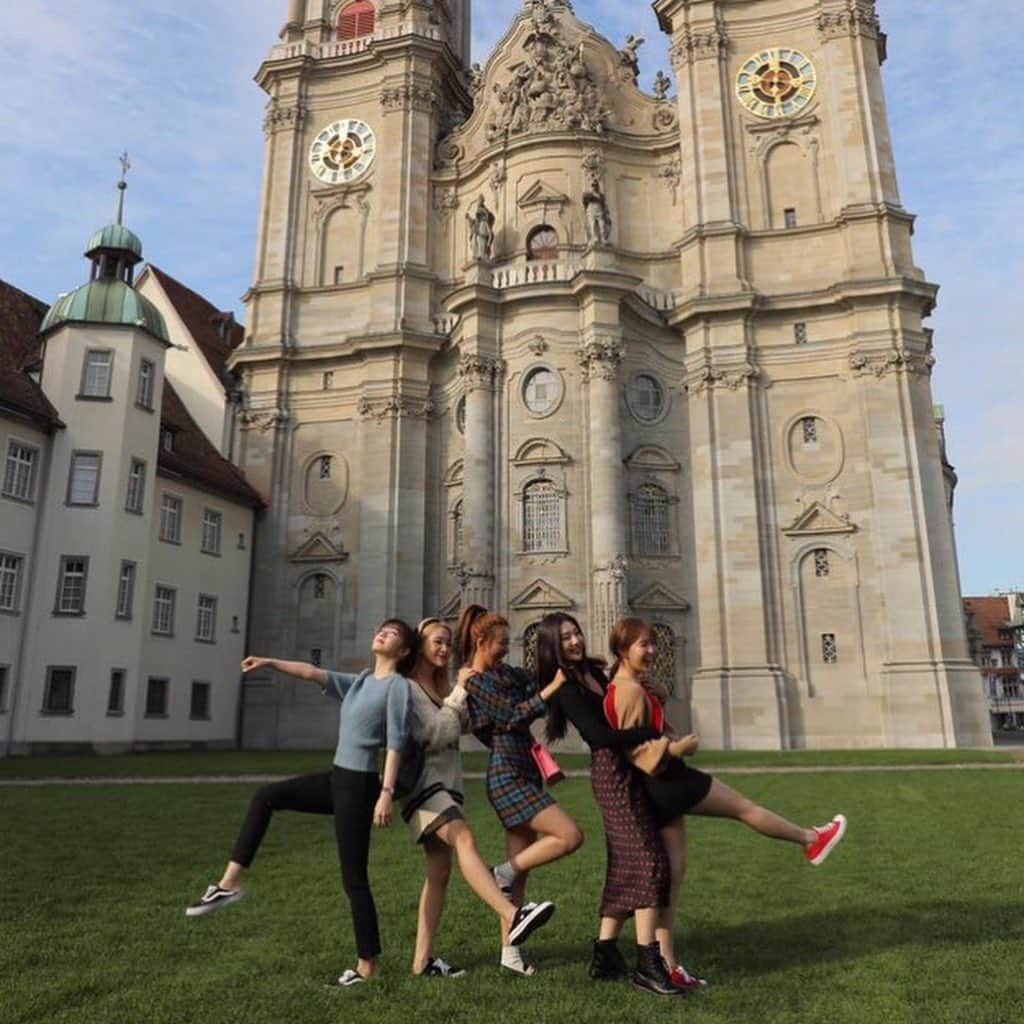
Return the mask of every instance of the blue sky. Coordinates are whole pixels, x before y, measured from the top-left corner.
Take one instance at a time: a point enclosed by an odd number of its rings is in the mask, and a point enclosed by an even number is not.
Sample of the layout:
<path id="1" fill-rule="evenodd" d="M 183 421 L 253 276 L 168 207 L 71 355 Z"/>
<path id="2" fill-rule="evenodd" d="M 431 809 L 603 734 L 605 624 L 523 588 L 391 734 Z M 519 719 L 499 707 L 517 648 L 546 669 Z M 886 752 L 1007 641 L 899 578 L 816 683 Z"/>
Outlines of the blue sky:
<path id="1" fill-rule="evenodd" d="M 265 98 L 251 79 L 284 20 L 287 0 L 133 0 L 52 0 L 4 5 L 0 77 L 7 84 L 0 112 L 0 196 L 0 277 L 48 301 L 84 280 L 83 243 L 114 212 L 118 155 L 126 148 L 133 157 L 127 221 L 141 234 L 149 257 L 221 306 L 239 311 L 253 265 L 263 157 L 262 115 Z M 1024 377 L 1019 326 L 1024 320 L 1024 119 L 1020 112 L 1024 73 L 1017 49 L 1024 36 L 1024 5 L 1015 0 L 881 0 L 877 5 L 890 41 L 885 76 L 903 203 L 919 217 L 915 240 L 916 261 L 942 288 L 938 312 L 932 319 L 939 361 L 934 380 L 936 401 L 945 404 L 951 456 L 961 477 L 956 514 L 964 591 L 970 594 L 1024 585 L 1024 548 L 1013 541 L 1024 483 L 1024 418 L 1017 388 Z M 576 12 L 617 43 L 638 30 L 648 37 L 642 54 L 642 83 L 648 87 L 659 67 L 668 70 L 667 47 L 647 4 L 577 0 Z M 474 44 L 476 59 L 484 60 L 520 5 L 520 0 L 478 0 Z"/>

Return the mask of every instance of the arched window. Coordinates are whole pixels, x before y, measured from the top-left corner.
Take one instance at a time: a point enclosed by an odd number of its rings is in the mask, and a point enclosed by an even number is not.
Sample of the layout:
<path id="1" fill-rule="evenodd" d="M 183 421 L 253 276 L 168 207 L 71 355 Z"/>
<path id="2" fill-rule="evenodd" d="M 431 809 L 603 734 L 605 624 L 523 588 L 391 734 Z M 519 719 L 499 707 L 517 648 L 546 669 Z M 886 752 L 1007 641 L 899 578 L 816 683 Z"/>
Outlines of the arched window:
<path id="1" fill-rule="evenodd" d="M 537 660 L 539 623 L 533 623 L 525 629 L 523 639 L 523 668 L 532 676 L 536 675 L 538 664 Z"/>
<path id="2" fill-rule="evenodd" d="M 451 564 L 456 565 L 462 563 L 464 552 L 464 509 L 463 502 L 461 498 L 452 509 L 452 551 Z"/>
<path id="3" fill-rule="evenodd" d="M 539 480 L 529 485 L 524 492 L 523 536 L 524 535 L 524 552 L 542 552 L 562 549 L 564 545 L 562 523 L 562 497 L 553 483 L 547 480 Z"/>
<path id="4" fill-rule="evenodd" d="M 548 225 L 541 225 L 530 232 L 527 239 L 527 259 L 533 261 L 553 261 L 558 259 L 558 236 L 556 231 Z"/>
<path id="5" fill-rule="evenodd" d="M 650 671 L 651 678 L 667 687 L 670 693 L 674 693 L 676 678 L 675 635 L 670 626 L 663 624 L 655 624 L 651 626 L 652 636 L 656 646 L 656 652 Z"/>
<path id="6" fill-rule="evenodd" d="M 367 0 L 358 0 L 343 8 L 340 13 L 338 23 L 338 40 L 347 40 L 372 34 L 375 26 L 375 9 L 373 4 Z"/>
<path id="7" fill-rule="evenodd" d="M 634 549 L 638 555 L 663 555 L 671 553 L 671 542 L 669 513 L 670 503 L 669 497 L 661 487 L 653 484 L 642 485 L 633 500 L 633 519 Z"/>

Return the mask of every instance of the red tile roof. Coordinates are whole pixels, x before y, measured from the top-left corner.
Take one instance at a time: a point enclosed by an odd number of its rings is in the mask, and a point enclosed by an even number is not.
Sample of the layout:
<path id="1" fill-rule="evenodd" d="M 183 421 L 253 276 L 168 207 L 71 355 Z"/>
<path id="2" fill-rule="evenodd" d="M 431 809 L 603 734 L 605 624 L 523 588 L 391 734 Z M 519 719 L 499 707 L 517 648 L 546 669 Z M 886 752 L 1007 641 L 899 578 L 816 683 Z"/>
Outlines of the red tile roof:
<path id="1" fill-rule="evenodd" d="M 981 635 L 983 645 L 987 647 L 1007 647 L 1013 644 L 1012 636 L 1005 632 L 1009 624 L 1010 606 L 1007 596 L 986 596 L 984 597 L 964 597 L 964 607 L 973 614 L 974 627 Z"/>
<path id="2" fill-rule="evenodd" d="M 234 322 L 233 315 L 219 310 L 207 300 L 153 264 L 149 264 L 148 269 L 153 273 L 219 380 L 223 383 L 228 358 L 233 350 L 244 341 L 244 327 Z M 231 325 L 221 333 L 226 322 Z"/>
<path id="3" fill-rule="evenodd" d="M 47 304 L 0 280 L 0 404 L 16 414 L 28 417 L 46 428 L 62 426 L 57 411 L 48 400 L 39 385 L 24 370 L 37 360 L 40 352 L 39 328 L 48 309 Z"/>
<path id="4" fill-rule="evenodd" d="M 173 451 L 165 450 L 162 440 L 158 458 L 159 469 L 169 475 L 182 478 L 255 508 L 265 504 L 261 496 L 246 480 L 240 470 L 218 452 L 192 417 L 169 381 L 165 379 L 161 412 L 161 426 L 172 431 L 174 436 Z"/>

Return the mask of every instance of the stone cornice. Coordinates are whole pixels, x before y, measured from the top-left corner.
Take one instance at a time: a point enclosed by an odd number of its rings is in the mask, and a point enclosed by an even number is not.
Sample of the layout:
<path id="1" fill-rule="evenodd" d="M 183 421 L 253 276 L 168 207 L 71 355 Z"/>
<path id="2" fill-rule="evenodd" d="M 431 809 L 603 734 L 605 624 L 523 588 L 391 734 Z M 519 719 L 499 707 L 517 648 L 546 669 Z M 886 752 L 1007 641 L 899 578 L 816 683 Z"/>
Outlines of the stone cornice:
<path id="1" fill-rule="evenodd" d="M 387 419 L 413 418 L 428 420 L 435 411 L 434 401 L 429 398 L 412 398 L 396 392 L 386 397 L 372 399 L 365 396 L 358 403 L 358 413 L 362 419 L 381 421 Z"/>
<path id="2" fill-rule="evenodd" d="M 881 379 L 891 374 L 909 375 L 924 377 L 930 376 L 936 361 L 930 351 L 917 352 L 904 346 L 898 346 L 885 350 L 856 349 L 849 354 L 849 366 L 855 378 L 872 376 Z"/>

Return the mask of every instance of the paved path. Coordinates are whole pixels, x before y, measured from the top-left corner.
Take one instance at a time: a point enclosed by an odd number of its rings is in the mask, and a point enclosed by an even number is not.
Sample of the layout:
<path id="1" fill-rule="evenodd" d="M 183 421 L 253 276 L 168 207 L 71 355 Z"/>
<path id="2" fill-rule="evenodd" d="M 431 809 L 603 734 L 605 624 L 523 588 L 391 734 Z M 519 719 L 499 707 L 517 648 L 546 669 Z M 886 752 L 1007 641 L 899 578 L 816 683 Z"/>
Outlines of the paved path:
<path id="1" fill-rule="evenodd" d="M 741 767 L 700 765 L 702 770 L 718 775 L 799 775 L 816 774 L 933 771 L 965 771 L 1024 770 L 1023 762 L 920 765 L 800 766 L 753 766 Z M 55 786 L 59 785 L 78 786 L 122 785 L 263 784 L 277 782 L 289 777 L 284 775 L 250 774 L 248 775 L 192 776 L 62 777 L 0 779 L 0 788 Z M 565 776 L 572 778 L 589 778 L 589 773 L 584 770 L 569 770 Z M 482 780 L 486 776 L 481 772 L 464 772 L 464 778 L 472 780 Z"/>

